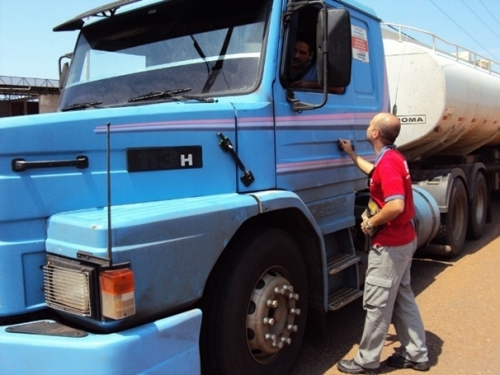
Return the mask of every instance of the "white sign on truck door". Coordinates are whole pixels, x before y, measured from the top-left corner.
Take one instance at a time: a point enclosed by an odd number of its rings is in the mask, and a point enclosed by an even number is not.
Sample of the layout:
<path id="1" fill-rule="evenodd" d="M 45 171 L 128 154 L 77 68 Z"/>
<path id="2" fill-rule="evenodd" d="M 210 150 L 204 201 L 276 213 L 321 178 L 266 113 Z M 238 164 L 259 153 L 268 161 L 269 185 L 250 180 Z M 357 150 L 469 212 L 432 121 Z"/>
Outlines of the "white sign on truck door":
<path id="1" fill-rule="evenodd" d="M 365 63 L 369 63 L 369 55 L 367 35 L 367 31 L 363 28 L 355 25 L 351 25 L 352 35 L 352 42 L 353 58 L 357 60 L 361 61 Z"/>

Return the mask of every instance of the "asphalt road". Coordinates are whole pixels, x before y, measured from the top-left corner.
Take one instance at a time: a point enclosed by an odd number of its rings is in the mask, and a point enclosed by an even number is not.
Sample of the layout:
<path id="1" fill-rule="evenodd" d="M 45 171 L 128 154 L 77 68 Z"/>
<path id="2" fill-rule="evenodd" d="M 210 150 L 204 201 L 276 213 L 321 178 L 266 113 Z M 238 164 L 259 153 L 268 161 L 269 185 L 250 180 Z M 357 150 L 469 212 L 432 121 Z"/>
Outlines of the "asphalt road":
<path id="1" fill-rule="evenodd" d="M 412 265 L 412 284 L 425 326 L 431 364 L 428 374 L 444 375 L 465 374 L 484 375 L 500 373 L 500 203 L 497 199 L 492 204 L 493 222 L 487 225 L 486 233 L 479 240 L 467 242 L 463 252 L 454 259 L 440 259 L 423 256 L 416 256 Z M 355 355 L 362 332 L 365 315 L 360 299 L 340 310 L 327 315 L 326 330 L 326 337 L 322 339 L 306 337 L 293 370 L 289 375 L 327 375 L 340 374 L 336 367 L 338 361 L 343 358 L 351 359 Z M 382 355 L 382 363 L 381 372 L 405 375 L 420 373 L 410 369 L 393 369 L 385 364 L 385 359 L 392 354 L 399 345 L 392 325 Z"/>

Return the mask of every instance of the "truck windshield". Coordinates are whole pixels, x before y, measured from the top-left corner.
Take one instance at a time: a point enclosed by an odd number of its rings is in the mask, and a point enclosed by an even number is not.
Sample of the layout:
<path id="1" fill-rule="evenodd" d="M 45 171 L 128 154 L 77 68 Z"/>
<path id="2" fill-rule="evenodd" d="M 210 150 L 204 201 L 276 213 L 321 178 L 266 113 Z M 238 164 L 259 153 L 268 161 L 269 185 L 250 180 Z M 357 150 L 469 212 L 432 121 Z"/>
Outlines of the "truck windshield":
<path id="1" fill-rule="evenodd" d="M 257 87 L 260 79 L 259 68 L 262 57 L 269 9 L 267 0 L 252 1 L 226 0 L 204 1 L 200 0 L 180 1 L 167 1 L 132 12 L 122 14 L 91 25 L 82 30 L 75 51 L 68 77 L 60 104 L 60 109 L 85 103 L 100 102 L 102 106 L 108 105 L 127 104 L 137 98 L 160 92 L 180 91 L 189 93 L 184 98 L 209 97 L 247 93 Z M 161 100 L 172 100 L 177 98 L 170 96 L 161 96 Z M 151 95 L 158 101 L 159 96 Z"/>

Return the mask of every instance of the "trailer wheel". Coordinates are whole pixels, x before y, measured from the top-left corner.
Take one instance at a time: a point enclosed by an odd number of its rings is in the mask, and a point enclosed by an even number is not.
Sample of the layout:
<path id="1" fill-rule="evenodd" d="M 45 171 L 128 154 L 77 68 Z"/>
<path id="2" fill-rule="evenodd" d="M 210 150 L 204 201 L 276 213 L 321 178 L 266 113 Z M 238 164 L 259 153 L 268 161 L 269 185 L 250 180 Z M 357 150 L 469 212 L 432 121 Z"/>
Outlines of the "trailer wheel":
<path id="1" fill-rule="evenodd" d="M 488 206 L 488 190 L 486 180 L 482 173 L 478 172 L 475 177 L 474 184 L 472 189 L 475 193 L 470 203 L 469 214 L 469 223 L 467 235 L 468 239 L 479 239 L 482 235 L 484 231 Z"/>
<path id="2" fill-rule="evenodd" d="M 448 206 L 448 212 L 441 214 L 441 222 L 435 243 L 447 244 L 450 248 L 446 256 L 453 257 L 457 255 L 462 251 L 464 244 L 467 231 L 468 213 L 468 207 L 467 194 L 464 183 L 460 178 L 456 178 L 453 183 L 451 190 Z"/>
<path id="3" fill-rule="evenodd" d="M 278 229 L 260 228 L 238 244 L 232 252 L 233 256 L 222 264 L 215 272 L 221 272 L 212 279 L 208 295 L 204 296 L 203 326 L 200 344 L 203 374 L 232 375 L 266 375 L 285 374 L 290 370 L 300 347 L 304 333 L 307 316 L 307 277 L 305 265 L 297 243 L 288 233 Z"/>

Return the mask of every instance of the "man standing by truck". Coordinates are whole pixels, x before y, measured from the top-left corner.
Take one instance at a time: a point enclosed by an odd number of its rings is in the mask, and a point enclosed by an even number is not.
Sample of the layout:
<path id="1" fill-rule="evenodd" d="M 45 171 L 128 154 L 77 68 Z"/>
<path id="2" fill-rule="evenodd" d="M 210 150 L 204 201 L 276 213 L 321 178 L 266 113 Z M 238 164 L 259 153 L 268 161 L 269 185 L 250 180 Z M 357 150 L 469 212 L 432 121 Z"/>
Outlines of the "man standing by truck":
<path id="1" fill-rule="evenodd" d="M 341 360 L 338 364 L 339 371 L 352 374 L 378 374 L 380 369 L 380 357 L 390 325 L 392 320 L 402 346 L 400 352 L 396 353 L 386 361 L 389 366 L 400 368 L 412 368 L 416 370 L 425 371 L 429 369 L 428 352 L 425 341 L 425 333 L 421 317 L 410 284 L 410 270 L 412 257 L 416 247 L 416 234 L 413 224 L 414 208 L 410 175 L 406 160 L 396 149 L 394 143 L 400 131 L 400 120 L 390 113 L 380 113 L 372 119 L 367 130 L 367 139 L 374 149 L 376 156 L 375 165 L 355 154 L 350 141 L 340 139 L 340 146 L 352 159 L 359 169 L 369 176 L 370 204 L 380 208 L 373 214 L 363 218 L 361 228 L 364 233 L 371 236 L 371 240 L 364 292 L 363 308 L 367 311 L 364 329 L 358 352 L 353 360 Z"/>

